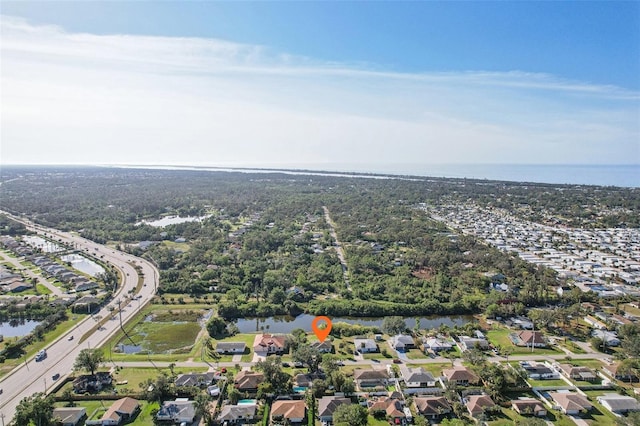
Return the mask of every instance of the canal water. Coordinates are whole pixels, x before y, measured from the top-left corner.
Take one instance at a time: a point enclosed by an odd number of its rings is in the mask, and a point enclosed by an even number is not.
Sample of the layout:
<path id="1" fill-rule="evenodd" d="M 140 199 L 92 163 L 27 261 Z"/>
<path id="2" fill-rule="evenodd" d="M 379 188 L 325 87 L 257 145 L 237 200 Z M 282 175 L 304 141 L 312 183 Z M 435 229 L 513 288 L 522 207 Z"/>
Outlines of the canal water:
<path id="1" fill-rule="evenodd" d="M 263 332 L 274 333 L 290 333 L 293 329 L 300 328 L 306 330 L 311 330 L 311 323 L 316 316 L 305 314 L 294 317 L 283 316 L 279 317 L 257 318 L 246 318 L 237 320 L 236 325 L 241 333 Z M 404 318 L 408 328 L 413 329 L 416 324 L 416 319 L 418 319 L 420 329 L 426 329 L 437 328 L 442 324 L 452 327 L 456 325 L 461 326 L 467 323 L 474 321 L 473 317 L 468 315 L 461 315 L 459 316 L 410 317 Z M 358 324 L 364 326 L 381 326 L 384 318 L 363 318 L 335 317 L 331 319 L 333 323 L 342 322 L 353 324 Z"/>

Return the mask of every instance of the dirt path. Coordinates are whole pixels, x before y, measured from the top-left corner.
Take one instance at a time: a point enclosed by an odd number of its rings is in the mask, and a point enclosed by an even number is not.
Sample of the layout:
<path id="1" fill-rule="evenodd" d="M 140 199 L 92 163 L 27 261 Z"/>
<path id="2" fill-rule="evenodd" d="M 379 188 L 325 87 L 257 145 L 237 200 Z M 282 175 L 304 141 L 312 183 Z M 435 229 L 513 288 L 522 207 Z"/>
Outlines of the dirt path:
<path id="1" fill-rule="evenodd" d="M 337 235 L 335 228 L 335 224 L 331 218 L 328 208 L 325 206 L 323 206 L 324 213 L 326 221 L 330 228 L 330 232 L 331 236 L 335 242 L 335 249 L 341 264 L 343 272 L 343 276 L 346 287 L 348 291 L 352 291 L 349 280 L 348 269 L 344 252 L 342 245 Z"/>

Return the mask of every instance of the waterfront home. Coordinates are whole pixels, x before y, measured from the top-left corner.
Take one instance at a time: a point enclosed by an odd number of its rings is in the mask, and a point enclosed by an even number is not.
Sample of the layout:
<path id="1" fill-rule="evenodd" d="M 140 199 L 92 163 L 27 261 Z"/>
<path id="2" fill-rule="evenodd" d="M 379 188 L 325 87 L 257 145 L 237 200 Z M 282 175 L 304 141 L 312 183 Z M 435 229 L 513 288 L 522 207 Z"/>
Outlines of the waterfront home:
<path id="1" fill-rule="evenodd" d="M 195 402 L 179 398 L 174 401 L 165 401 L 157 413 L 155 418 L 159 421 L 172 422 L 176 424 L 184 423 L 187 424 L 191 424 L 195 420 L 196 414 Z"/>
<path id="2" fill-rule="evenodd" d="M 436 380 L 432 374 L 421 367 L 411 368 L 406 367 L 405 365 L 400 365 L 400 371 L 402 379 L 407 387 L 413 388 L 434 387 L 436 382 Z"/>
<path id="3" fill-rule="evenodd" d="M 389 379 L 389 374 L 386 370 L 382 369 L 378 370 L 374 370 L 356 369 L 354 372 L 354 381 L 359 389 L 371 388 L 380 387 L 386 387 Z"/>
<path id="4" fill-rule="evenodd" d="M 343 397 L 330 396 L 326 396 L 318 399 L 318 416 L 321 422 L 332 423 L 333 419 L 333 415 L 338 407 L 344 404 L 350 404 L 352 403 L 351 399 Z"/>
<path id="5" fill-rule="evenodd" d="M 477 384 L 479 381 L 479 377 L 474 373 L 466 367 L 462 366 L 455 366 L 448 369 L 443 369 L 443 377 L 449 382 L 451 382 L 461 386 L 467 386 L 470 384 Z"/>
<path id="6" fill-rule="evenodd" d="M 640 404 L 634 397 L 613 393 L 602 395 L 597 397 L 597 401 L 608 410 L 615 414 L 620 415 L 633 411 L 640 411 Z"/>
<path id="7" fill-rule="evenodd" d="M 533 415 L 537 417 L 542 417 L 547 415 L 547 411 L 543 403 L 537 399 L 531 398 L 520 398 L 522 399 L 512 400 L 511 402 L 511 406 L 513 410 L 522 415 Z"/>
<path id="8" fill-rule="evenodd" d="M 361 337 L 355 337 L 354 340 L 354 344 L 355 350 L 364 353 L 369 353 L 378 352 L 378 347 L 376 343 L 373 339 Z"/>
<path id="9" fill-rule="evenodd" d="M 102 426 L 119 426 L 130 422 L 133 420 L 140 410 L 140 405 L 137 399 L 126 397 L 113 402 L 107 411 L 102 416 L 100 421 Z"/>
<path id="10" fill-rule="evenodd" d="M 218 423 L 230 425 L 243 424 L 251 422 L 256 418 L 257 406 L 254 404 L 244 404 L 240 405 L 227 405 L 223 406 L 220 413 L 217 418 Z"/>
<path id="11" fill-rule="evenodd" d="M 459 341 L 458 345 L 461 351 L 466 351 L 471 349 L 478 348 L 484 350 L 488 349 L 489 345 L 485 338 L 474 338 L 467 336 L 459 336 Z"/>
<path id="12" fill-rule="evenodd" d="M 560 409 L 564 414 L 573 415 L 588 411 L 593 407 L 586 397 L 576 393 L 564 392 L 549 392 L 549 395 L 553 401 L 554 406 Z"/>
<path id="13" fill-rule="evenodd" d="M 404 352 L 409 349 L 415 348 L 415 344 L 412 336 L 407 335 L 403 334 L 399 334 L 394 336 L 389 339 L 389 343 L 391 347 L 399 352 Z"/>
<path id="14" fill-rule="evenodd" d="M 310 343 L 310 346 L 315 349 L 320 353 L 324 354 L 325 353 L 331 353 L 333 350 L 333 345 L 331 341 L 327 339 L 326 338 L 323 342 L 317 341 Z"/>
<path id="15" fill-rule="evenodd" d="M 84 425 L 84 422 L 87 416 L 85 408 L 81 407 L 65 407 L 63 408 L 54 408 L 52 415 L 52 418 L 58 420 L 60 425 L 65 426 L 77 426 Z"/>
<path id="16" fill-rule="evenodd" d="M 261 356 L 265 356 L 269 355 L 274 354 L 282 355 L 286 350 L 286 336 L 282 335 L 259 334 L 255 337 L 253 345 L 253 349 L 255 353 Z"/>
<path id="17" fill-rule="evenodd" d="M 560 364 L 559 367 L 562 374 L 570 379 L 584 381 L 593 382 L 598 381 L 598 378 L 594 372 L 590 369 L 586 367 L 582 366 L 574 366 L 570 364 Z"/>
<path id="18" fill-rule="evenodd" d="M 448 351 L 452 349 L 453 345 L 450 341 L 442 338 L 429 338 L 423 340 L 423 351 L 428 353 L 428 350 L 432 350 L 433 352 Z"/>
<path id="19" fill-rule="evenodd" d="M 414 398 L 415 407 L 417 412 L 429 419 L 434 420 L 451 412 L 452 408 L 448 401 L 442 396 L 436 397 L 418 397 Z"/>
<path id="20" fill-rule="evenodd" d="M 473 418 L 483 413 L 487 410 L 494 407 L 496 405 L 489 395 L 472 395 L 467 397 L 466 408 Z"/>
<path id="21" fill-rule="evenodd" d="M 289 424 L 293 425 L 302 423 L 305 419 L 306 415 L 306 405 L 304 401 L 300 400 L 278 400 L 273 402 L 270 413 L 271 425 L 280 424 Z"/>
<path id="22" fill-rule="evenodd" d="M 245 342 L 235 341 L 237 342 L 233 342 L 218 342 L 216 345 L 215 352 L 222 354 L 242 354 L 245 352 L 246 346 Z"/>

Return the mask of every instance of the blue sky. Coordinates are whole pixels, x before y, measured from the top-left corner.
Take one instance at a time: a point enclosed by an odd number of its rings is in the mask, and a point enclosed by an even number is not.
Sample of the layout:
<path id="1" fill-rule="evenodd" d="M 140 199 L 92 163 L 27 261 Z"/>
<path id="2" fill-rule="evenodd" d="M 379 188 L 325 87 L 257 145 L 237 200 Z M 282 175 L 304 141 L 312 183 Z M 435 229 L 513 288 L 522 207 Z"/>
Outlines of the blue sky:
<path id="1" fill-rule="evenodd" d="M 640 163 L 640 2 L 71 2 L 2 2 L 2 151 L 3 162 L 34 163 L 38 162 L 290 166 L 307 164 L 408 162 L 441 163 Z"/>

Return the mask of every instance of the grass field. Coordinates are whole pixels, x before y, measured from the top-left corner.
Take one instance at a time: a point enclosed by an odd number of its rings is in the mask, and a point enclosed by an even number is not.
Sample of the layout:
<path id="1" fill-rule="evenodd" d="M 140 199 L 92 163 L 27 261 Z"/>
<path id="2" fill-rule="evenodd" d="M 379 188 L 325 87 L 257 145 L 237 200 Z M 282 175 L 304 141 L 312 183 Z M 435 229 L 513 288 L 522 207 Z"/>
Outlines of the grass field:
<path id="1" fill-rule="evenodd" d="M 512 348 L 512 355 L 524 355 L 532 353 L 531 348 L 521 347 L 513 345 L 513 344 L 509 338 L 509 334 L 514 332 L 513 330 L 502 328 L 496 328 L 486 332 L 486 335 L 489 342 L 495 346 L 500 346 L 503 348 Z M 540 355 L 560 354 L 560 351 L 552 348 L 534 348 L 533 353 Z"/>

